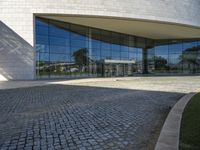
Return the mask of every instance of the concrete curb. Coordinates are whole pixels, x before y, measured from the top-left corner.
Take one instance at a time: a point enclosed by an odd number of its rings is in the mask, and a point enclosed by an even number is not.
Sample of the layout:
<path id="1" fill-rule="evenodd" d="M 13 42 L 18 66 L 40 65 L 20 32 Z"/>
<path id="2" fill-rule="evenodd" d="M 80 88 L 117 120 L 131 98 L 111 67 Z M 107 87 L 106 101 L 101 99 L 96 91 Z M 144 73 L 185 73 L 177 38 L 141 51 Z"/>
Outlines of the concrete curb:
<path id="1" fill-rule="evenodd" d="M 187 104 L 190 100 L 196 93 L 189 93 L 183 97 L 177 102 L 168 115 L 166 120 L 161 131 L 159 138 L 156 145 L 155 150 L 178 150 L 179 148 L 179 138 L 180 130 L 182 115 L 183 111 Z"/>

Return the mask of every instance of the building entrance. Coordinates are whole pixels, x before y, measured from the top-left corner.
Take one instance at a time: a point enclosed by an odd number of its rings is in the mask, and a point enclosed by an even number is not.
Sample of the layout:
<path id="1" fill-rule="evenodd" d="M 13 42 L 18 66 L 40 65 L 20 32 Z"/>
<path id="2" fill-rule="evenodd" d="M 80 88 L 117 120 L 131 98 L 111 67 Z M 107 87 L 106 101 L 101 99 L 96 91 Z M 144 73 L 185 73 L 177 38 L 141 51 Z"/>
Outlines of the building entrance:
<path id="1" fill-rule="evenodd" d="M 132 76 L 136 71 L 136 65 L 134 61 L 129 61 L 113 60 L 104 60 L 103 67 L 103 73 L 104 77 L 115 77 L 128 76 Z"/>

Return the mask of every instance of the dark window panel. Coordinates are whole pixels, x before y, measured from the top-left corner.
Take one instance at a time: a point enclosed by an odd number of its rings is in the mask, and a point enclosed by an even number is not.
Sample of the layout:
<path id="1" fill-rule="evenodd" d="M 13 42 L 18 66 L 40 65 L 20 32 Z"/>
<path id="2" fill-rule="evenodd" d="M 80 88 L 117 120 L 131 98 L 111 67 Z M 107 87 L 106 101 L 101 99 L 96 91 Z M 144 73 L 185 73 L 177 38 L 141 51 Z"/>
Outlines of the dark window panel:
<path id="1" fill-rule="evenodd" d="M 102 30 L 101 34 L 101 38 L 103 42 L 105 42 L 110 43 L 112 38 L 111 33 L 113 33 L 108 31 Z"/>
<path id="2" fill-rule="evenodd" d="M 36 26 L 39 26 L 48 27 L 48 19 L 42 19 L 37 17 L 36 20 Z"/>
<path id="3" fill-rule="evenodd" d="M 90 39 L 88 37 L 82 34 L 78 34 L 78 33 L 71 32 L 71 39 L 76 40 L 88 41 Z"/>
<path id="4" fill-rule="evenodd" d="M 54 20 L 50 20 L 49 23 L 50 25 L 58 28 L 64 30 L 69 30 L 70 28 L 70 27 L 69 23 L 58 21 Z"/>
<path id="5" fill-rule="evenodd" d="M 120 44 L 123 46 L 129 46 L 129 36 L 124 34 L 121 34 L 120 39 Z"/>
<path id="6" fill-rule="evenodd" d="M 122 44 L 122 40 L 121 42 L 120 36 L 121 34 L 114 33 L 116 34 L 116 37 L 112 37 L 111 41 L 112 45 L 117 45 L 121 46 Z M 113 35 L 112 34 L 112 36 L 113 36 Z"/>
<path id="7" fill-rule="evenodd" d="M 129 36 L 129 47 L 131 48 L 136 47 L 136 38 L 132 36 Z"/>
<path id="8" fill-rule="evenodd" d="M 137 39 L 136 37 L 136 46 L 139 48 L 146 48 L 146 39 L 138 37 Z"/>
<path id="9" fill-rule="evenodd" d="M 101 30 L 95 29 L 90 29 L 90 31 L 92 35 L 91 35 L 93 40 L 98 40 L 96 41 L 101 40 Z"/>
<path id="10" fill-rule="evenodd" d="M 89 31 L 88 33 L 89 29 L 89 28 L 77 25 L 72 25 L 74 24 L 70 25 L 71 37 L 72 39 L 77 40 L 88 40 L 89 36 L 88 38 L 89 35 Z"/>

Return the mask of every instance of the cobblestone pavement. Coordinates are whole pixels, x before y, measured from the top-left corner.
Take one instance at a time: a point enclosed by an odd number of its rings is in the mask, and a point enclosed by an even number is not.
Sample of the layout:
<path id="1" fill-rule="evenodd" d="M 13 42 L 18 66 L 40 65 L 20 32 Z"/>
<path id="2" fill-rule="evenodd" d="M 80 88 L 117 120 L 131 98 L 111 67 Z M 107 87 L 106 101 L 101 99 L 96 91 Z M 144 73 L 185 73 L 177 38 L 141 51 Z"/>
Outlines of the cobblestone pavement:
<path id="1" fill-rule="evenodd" d="M 106 149 L 110 150 L 127 149 L 133 150 L 148 149 L 153 149 L 150 145 L 155 142 L 158 135 L 154 134 L 160 129 L 165 118 L 170 109 L 176 102 L 180 98 L 184 95 L 183 93 L 134 90 L 110 88 L 66 85 L 49 85 L 45 86 L 13 89 L 7 90 L 0 90 L 0 149 L 14 149 L 41 149 L 43 150 L 48 149 L 91 150 L 102 150 Z"/>

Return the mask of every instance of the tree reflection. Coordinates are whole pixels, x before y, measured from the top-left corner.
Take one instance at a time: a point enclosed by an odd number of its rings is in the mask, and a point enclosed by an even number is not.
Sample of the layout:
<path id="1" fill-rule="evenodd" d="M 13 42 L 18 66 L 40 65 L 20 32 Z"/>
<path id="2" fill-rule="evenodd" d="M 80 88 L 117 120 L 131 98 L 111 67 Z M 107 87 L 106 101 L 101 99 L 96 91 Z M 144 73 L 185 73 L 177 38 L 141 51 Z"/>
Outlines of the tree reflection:
<path id="1" fill-rule="evenodd" d="M 73 53 L 73 56 L 76 64 L 81 66 L 82 65 L 88 65 L 89 64 L 88 49 L 86 48 L 82 48 L 78 50 Z"/>
<path id="2" fill-rule="evenodd" d="M 198 52 L 200 52 L 200 46 L 194 46 L 194 47 L 186 49 L 180 57 L 180 59 L 185 67 L 186 65 L 187 67 L 187 68 L 191 71 L 189 72 L 196 73 L 198 68 L 200 65 L 200 60 L 198 56 Z"/>
<path id="3" fill-rule="evenodd" d="M 167 64 L 168 62 L 166 61 L 168 60 L 163 57 L 159 56 L 154 56 L 155 64 L 155 69 L 158 70 L 166 70 L 168 68 Z"/>
<path id="4" fill-rule="evenodd" d="M 75 64 L 74 68 L 75 66 L 74 70 L 76 68 L 78 72 L 82 74 L 86 74 L 89 73 L 89 66 L 91 62 L 93 62 L 89 57 L 89 52 L 87 48 L 82 48 L 77 50 L 71 55 L 75 58 L 74 59 Z M 71 69 L 71 72 L 75 72 L 77 71 L 72 71 Z"/>

